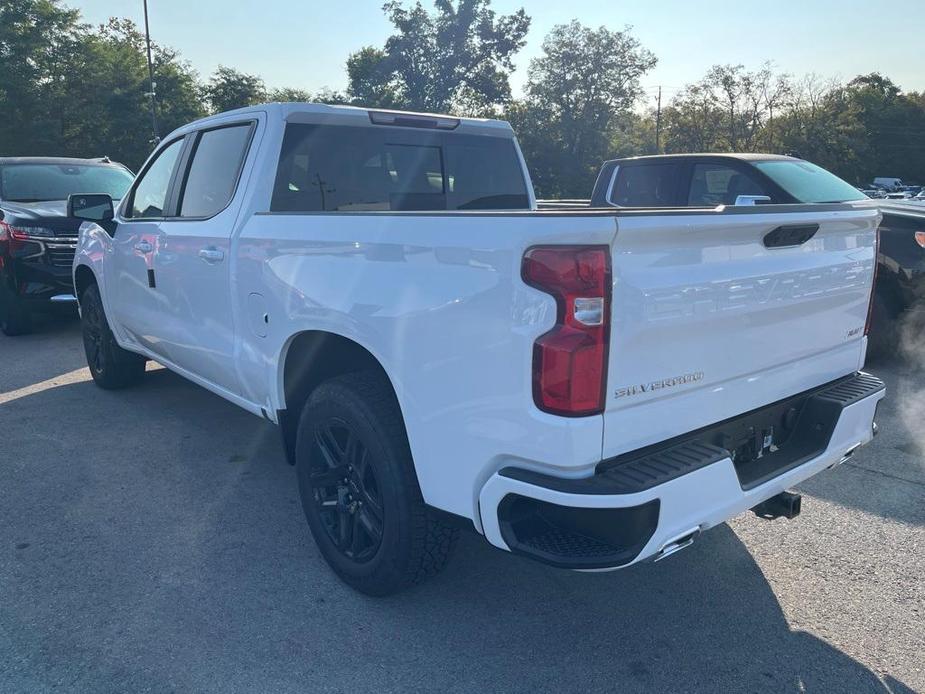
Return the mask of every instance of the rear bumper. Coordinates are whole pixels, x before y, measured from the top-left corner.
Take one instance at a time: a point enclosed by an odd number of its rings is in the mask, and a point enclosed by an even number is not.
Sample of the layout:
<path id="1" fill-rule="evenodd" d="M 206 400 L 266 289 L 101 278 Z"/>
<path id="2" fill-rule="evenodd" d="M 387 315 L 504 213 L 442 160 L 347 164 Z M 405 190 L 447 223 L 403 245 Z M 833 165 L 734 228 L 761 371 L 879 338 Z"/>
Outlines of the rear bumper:
<path id="1" fill-rule="evenodd" d="M 593 477 L 578 479 L 559 478 L 523 469 L 506 468 L 493 475 L 482 488 L 479 499 L 482 526 L 487 539 L 496 546 L 558 567 L 591 570 L 618 568 L 648 559 L 659 559 L 688 544 L 699 534 L 826 469 L 840 464 L 872 438 L 876 407 L 885 394 L 885 385 L 873 376 L 861 373 L 711 427 L 602 463 Z M 751 426 L 761 432 L 762 423 L 786 416 L 786 409 L 797 409 L 796 421 L 786 442 L 745 464 L 741 456 L 716 443 L 741 434 L 742 428 Z"/>

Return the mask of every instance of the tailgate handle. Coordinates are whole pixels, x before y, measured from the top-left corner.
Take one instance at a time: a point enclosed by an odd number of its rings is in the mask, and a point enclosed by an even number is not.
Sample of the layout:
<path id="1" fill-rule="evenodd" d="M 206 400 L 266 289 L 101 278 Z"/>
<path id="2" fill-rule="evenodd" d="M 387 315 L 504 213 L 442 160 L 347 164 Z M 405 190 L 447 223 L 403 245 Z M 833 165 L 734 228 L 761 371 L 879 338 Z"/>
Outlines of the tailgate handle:
<path id="1" fill-rule="evenodd" d="M 819 224 L 810 224 L 808 225 L 791 225 L 779 226 L 764 236 L 763 241 L 766 248 L 776 248 L 793 247 L 801 245 L 813 237 L 819 228 Z"/>

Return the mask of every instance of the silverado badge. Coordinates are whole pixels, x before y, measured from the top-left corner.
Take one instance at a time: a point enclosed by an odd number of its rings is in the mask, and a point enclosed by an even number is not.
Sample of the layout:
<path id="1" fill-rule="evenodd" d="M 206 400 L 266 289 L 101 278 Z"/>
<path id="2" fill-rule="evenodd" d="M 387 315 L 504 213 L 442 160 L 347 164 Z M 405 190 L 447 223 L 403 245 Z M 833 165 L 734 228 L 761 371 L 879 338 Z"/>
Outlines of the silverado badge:
<path id="1" fill-rule="evenodd" d="M 703 379 L 704 375 L 702 371 L 699 371 L 674 377 L 667 378 L 645 383 L 618 388 L 615 392 L 615 397 L 620 398 L 632 396 L 681 385 L 699 382 Z"/>

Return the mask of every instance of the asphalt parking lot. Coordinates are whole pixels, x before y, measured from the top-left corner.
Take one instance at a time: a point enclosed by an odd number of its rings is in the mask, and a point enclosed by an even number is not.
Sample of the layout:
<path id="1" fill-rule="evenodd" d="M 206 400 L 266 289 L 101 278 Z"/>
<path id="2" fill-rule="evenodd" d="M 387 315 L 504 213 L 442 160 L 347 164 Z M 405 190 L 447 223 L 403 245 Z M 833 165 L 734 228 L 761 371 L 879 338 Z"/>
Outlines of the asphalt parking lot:
<path id="1" fill-rule="evenodd" d="M 285 464 L 275 428 L 163 369 L 151 367 L 141 388 L 108 393 L 94 387 L 86 370 L 76 321 L 45 322 L 37 335 L 0 339 L 0 692 L 61 690 L 103 692 L 149 691 L 286 692 L 447 691 L 897 692 L 925 691 L 925 372 L 903 363 L 873 369 L 891 388 L 880 414 L 881 435 L 851 460 L 803 485 L 803 513 L 796 521 L 762 521 L 749 514 L 708 532 L 693 547 L 665 561 L 607 574 L 578 574 L 552 569 L 494 550 L 475 534 L 465 535 L 446 573 L 412 591 L 384 601 L 363 597 L 338 582 L 320 558 L 303 521 L 292 468 Z"/>

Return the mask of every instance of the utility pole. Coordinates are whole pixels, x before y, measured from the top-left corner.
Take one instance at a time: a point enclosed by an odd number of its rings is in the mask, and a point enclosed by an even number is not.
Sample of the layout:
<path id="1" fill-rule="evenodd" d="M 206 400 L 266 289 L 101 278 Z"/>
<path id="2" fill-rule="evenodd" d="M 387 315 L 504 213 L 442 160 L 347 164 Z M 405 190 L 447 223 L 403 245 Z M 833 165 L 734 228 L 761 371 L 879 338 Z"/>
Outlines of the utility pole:
<path id="1" fill-rule="evenodd" d="M 661 116 L 662 87 L 661 88 L 661 84 L 658 88 L 656 123 L 656 152 L 657 154 L 661 152 L 660 145 Z"/>
<path id="2" fill-rule="evenodd" d="M 149 26 L 148 15 L 147 0 L 143 0 L 146 44 L 147 50 L 147 63 L 149 75 L 150 90 L 147 94 L 150 99 L 150 105 L 153 136 L 153 144 L 156 146 L 160 141 L 157 124 L 156 101 L 156 84 L 154 80 Z"/>

